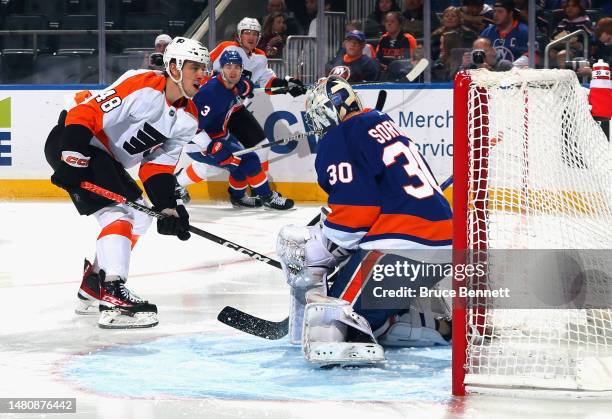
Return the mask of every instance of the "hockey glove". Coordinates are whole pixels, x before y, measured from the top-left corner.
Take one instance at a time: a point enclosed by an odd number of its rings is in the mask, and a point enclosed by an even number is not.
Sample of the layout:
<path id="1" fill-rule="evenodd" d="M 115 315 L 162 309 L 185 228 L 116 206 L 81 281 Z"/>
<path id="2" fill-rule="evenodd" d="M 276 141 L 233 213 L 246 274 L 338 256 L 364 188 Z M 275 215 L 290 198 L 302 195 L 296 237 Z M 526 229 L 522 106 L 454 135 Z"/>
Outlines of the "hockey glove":
<path id="1" fill-rule="evenodd" d="M 217 140 L 210 143 L 207 148 L 206 154 L 213 158 L 217 164 L 223 167 L 228 165 L 236 167 L 240 165 L 241 161 L 240 157 L 235 157 L 228 148 L 224 146 L 223 141 Z"/>
<path id="2" fill-rule="evenodd" d="M 251 98 L 254 96 L 254 86 L 253 82 L 249 79 L 243 77 L 238 83 L 235 88 L 236 90 L 236 95 L 242 99 Z"/>
<path id="3" fill-rule="evenodd" d="M 176 235 L 180 240 L 184 241 L 189 239 L 191 235 L 189 231 L 189 216 L 184 206 L 185 205 L 178 205 L 174 208 L 167 208 L 162 210 L 161 213 L 167 216 L 157 220 L 157 229 L 159 234 L 166 235 Z"/>
<path id="4" fill-rule="evenodd" d="M 286 80 L 288 84 L 288 92 L 292 97 L 296 97 L 307 93 L 307 90 L 302 81 L 296 78 L 293 78 L 288 76 L 287 75 Z"/>
<path id="5" fill-rule="evenodd" d="M 90 174 L 89 163 L 90 157 L 75 151 L 63 151 L 61 155 L 62 162 L 55 171 L 51 177 L 52 183 L 57 186 L 69 191 L 73 191 L 79 188 L 81 182 L 90 179 Z"/>

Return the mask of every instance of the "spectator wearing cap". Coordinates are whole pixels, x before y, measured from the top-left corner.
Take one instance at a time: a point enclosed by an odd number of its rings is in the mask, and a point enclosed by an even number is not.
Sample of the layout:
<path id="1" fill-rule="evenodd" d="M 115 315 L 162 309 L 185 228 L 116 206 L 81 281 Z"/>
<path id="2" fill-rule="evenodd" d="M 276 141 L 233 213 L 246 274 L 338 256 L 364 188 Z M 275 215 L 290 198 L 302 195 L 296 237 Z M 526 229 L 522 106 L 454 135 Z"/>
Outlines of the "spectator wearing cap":
<path id="1" fill-rule="evenodd" d="M 363 54 L 363 50 L 365 43 L 365 36 L 362 31 L 354 30 L 346 33 L 345 40 L 343 44 L 346 52 L 343 56 L 337 57 L 327 65 L 327 73 L 333 68 L 339 66 L 343 66 L 348 67 L 350 71 L 350 75 L 347 80 L 351 83 L 369 81 L 374 81 L 378 80 L 379 74 L 379 64 L 371 58 Z"/>
<path id="2" fill-rule="evenodd" d="M 494 23 L 485 28 L 479 36 L 488 38 L 498 53 L 499 57 L 512 62 L 515 67 L 526 67 L 528 63 L 527 53 L 528 49 L 528 31 L 527 26 L 519 21 L 515 13 L 513 0 L 497 0 L 494 5 Z"/>
<path id="3" fill-rule="evenodd" d="M 163 54 L 168 44 L 172 42 L 172 38 L 166 34 L 161 34 L 156 37 L 154 45 L 154 52 L 147 57 L 145 57 L 142 68 L 146 68 L 152 70 L 156 70 L 163 71 L 165 68 L 163 62 Z"/>
<path id="4" fill-rule="evenodd" d="M 366 42 L 363 49 L 363 54 L 367 56 L 376 60 L 376 51 L 375 47 L 371 44 Z M 361 22 L 358 20 L 353 20 L 346 23 L 345 28 L 345 32 L 350 32 L 354 30 L 360 31 L 361 26 Z M 344 46 L 340 46 L 338 50 L 335 55 L 335 58 L 343 56 L 346 52 Z"/>
<path id="5" fill-rule="evenodd" d="M 405 60 L 414 61 L 414 53 L 417 47 L 417 41 L 411 34 L 407 33 L 402 30 L 403 16 L 398 12 L 388 12 L 385 18 L 385 27 L 386 31 L 379 40 L 376 51 L 376 57 L 381 66 L 382 71 L 387 71 L 389 64 L 396 60 Z"/>

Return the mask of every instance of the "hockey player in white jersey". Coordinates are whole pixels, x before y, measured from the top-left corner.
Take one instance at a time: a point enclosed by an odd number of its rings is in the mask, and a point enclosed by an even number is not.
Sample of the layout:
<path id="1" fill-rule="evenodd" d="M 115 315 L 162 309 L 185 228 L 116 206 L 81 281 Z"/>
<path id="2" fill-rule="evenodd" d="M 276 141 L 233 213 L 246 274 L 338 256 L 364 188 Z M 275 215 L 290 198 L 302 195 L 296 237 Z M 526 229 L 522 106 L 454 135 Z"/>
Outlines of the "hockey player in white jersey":
<path id="1" fill-rule="evenodd" d="M 343 78 L 331 76 L 318 82 L 306 100 L 307 115 L 313 127 L 323 133 L 318 145 L 315 166 L 319 185 L 328 195 L 328 205 L 332 210 L 321 224 L 314 227 L 284 226 L 279 233 L 277 249 L 289 284 L 292 288 L 292 306 L 290 318 L 290 334 L 293 343 L 301 343 L 307 361 L 324 364 L 357 364 L 378 362 L 384 359 L 383 345 L 393 346 L 447 344 L 450 337 L 450 323 L 445 319 L 436 319 L 427 299 L 419 302 L 409 296 L 396 299 L 377 299 L 373 292 L 379 284 L 390 289 L 401 284 L 414 291 L 431 288 L 444 278 L 443 269 L 434 269 L 431 275 L 417 275 L 402 283 L 402 275 L 386 269 L 398 265 L 420 265 L 424 259 L 435 268 L 441 268 L 449 262 L 452 232 L 450 207 L 425 161 L 409 138 L 397 127 L 389 116 L 379 111 L 364 109 L 357 94 Z M 385 268 L 386 283 L 383 278 L 372 279 L 375 266 Z M 338 268 L 332 286 L 327 286 L 327 274 Z M 380 249 L 396 249 L 391 253 L 385 253 Z"/>
<path id="2" fill-rule="evenodd" d="M 76 311 L 80 314 L 100 313 L 98 325 L 103 328 L 135 328 L 155 326 L 158 322 L 156 306 L 138 297 L 126 288 L 131 251 L 140 236 L 146 232 L 152 220 L 149 216 L 123 205 L 119 205 L 80 188 L 81 182 L 88 181 L 124 196 L 129 200 L 145 204 L 141 190 L 125 169 L 139 165 L 139 176 L 155 209 L 168 216 L 157 221 L 157 229 L 160 234 L 177 236 L 181 241 L 190 238 L 187 210 L 174 194 L 174 169 L 183 148 L 194 136 L 197 128 L 197 111 L 191 99 L 198 90 L 210 60 L 208 50 L 198 41 L 177 36 L 167 47 L 164 54 L 165 72 L 146 70 L 129 70 L 111 85 L 95 95 L 80 94 L 74 99 L 79 103 L 67 111 L 62 112 L 45 145 L 45 155 L 54 172 L 51 181 L 68 192 L 80 215 L 94 215 L 100 224 L 101 231 L 96 240 L 96 254 L 93 264 L 86 263 L 86 270 L 78 293 L 79 305 Z"/>
<path id="3" fill-rule="evenodd" d="M 237 40 L 221 42 L 211 53 L 214 71 L 220 73 L 222 67 L 220 59 L 224 51 L 236 51 L 242 59 L 243 75 L 251 80 L 256 87 L 264 88 L 267 93 L 272 95 L 279 94 L 289 94 L 294 97 L 306 94 L 306 89 L 300 80 L 292 77 L 280 78 L 269 68 L 266 53 L 256 47 L 261 35 L 261 27 L 256 18 L 245 17 L 237 24 Z M 229 132 L 247 149 L 268 141 L 262 128 L 255 118 L 243 105 L 234 110 L 229 119 L 227 125 Z M 267 172 L 270 148 L 264 148 L 256 151 L 262 165 L 263 170 Z M 189 197 L 184 187 L 179 187 L 178 191 L 186 201 Z M 193 165 L 203 172 L 205 171 L 204 163 L 194 162 Z M 230 175 L 230 183 L 239 183 L 241 182 Z M 195 177 L 191 179 L 192 184 L 202 180 Z"/>

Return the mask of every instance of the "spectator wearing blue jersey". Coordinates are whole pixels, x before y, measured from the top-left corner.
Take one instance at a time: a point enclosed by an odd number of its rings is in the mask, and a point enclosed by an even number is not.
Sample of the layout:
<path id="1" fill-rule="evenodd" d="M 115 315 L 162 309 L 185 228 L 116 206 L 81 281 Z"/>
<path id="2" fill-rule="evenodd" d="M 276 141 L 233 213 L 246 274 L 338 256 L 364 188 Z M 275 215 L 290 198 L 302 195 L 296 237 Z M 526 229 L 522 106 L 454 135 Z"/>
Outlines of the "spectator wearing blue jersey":
<path id="1" fill-rule="evenodd" d="M 349 68 L 350 72 L 349 82 L 353 83 L 357 82 L 372 81 L 378 80 L 379 74 L 379 64 L 371 58 L 363 54 L 363 50 L 365 43 L 365 35 L 360 31 L 354 30 L 346 33 L 345 40 L 343 44 L 346 52 L 343 56 L 340 56 L 329 62 L 327 66 L 327 72 L 333 68 L 339 66 L 345 66 Z"/>
<path id="2" fill-rule="evenodd" d="M 514 0 L 497 0 L 494 6 L 494 22 L 481 32 L 480 36 L 490 39 L 500 58 L 513 62 L 514 67 L 526 67 L 528 64 L 527 54 L 528 46 L 528 30 L 526 25 L 520 22 L 515 14 L 514 4 Z"/>
<path id="3" fill-rule="evenodd" d="M 198 111 L 198 132 L 190 144 L 185 147 L 186 154 L 194 160 L 191 164 L 177 173 L 176 177 L 178 185 L 177 192 L 184 200 L 188 195 L 185 186 L 203 181 L 210 175 L 210 167 L 228 170 L 231 174 L 228 190 L 231 204 L 235 207 L 244 207 L 251 208 L 265 206 L 272 209 L 283 210 L 292 208 L 295 202 L 283 197 L 277 192 L 271 190 L 267 176 L 256 153 L 252 152 L 237 157 L 232 154 L 244 148 L 230 138 L 231 128 L 229 123 L 231 114 L 242 106 L 244 100 L 253 96 L 254 83 L 242 75 L 243 68 L 241 55 L 236 51 L 229 50 L 222 53 L 220 57 L 221 72 L 205 83 L 193 99 Z M 246 193 L 249 186 L 255 195 L 250 197 Z"/>

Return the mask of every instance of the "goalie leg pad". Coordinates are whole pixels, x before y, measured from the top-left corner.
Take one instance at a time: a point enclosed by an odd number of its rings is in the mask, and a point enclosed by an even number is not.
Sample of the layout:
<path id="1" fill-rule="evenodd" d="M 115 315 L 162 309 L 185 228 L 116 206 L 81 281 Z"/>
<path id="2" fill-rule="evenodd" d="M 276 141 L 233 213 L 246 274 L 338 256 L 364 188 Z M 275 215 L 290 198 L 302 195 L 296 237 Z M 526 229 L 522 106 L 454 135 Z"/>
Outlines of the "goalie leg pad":
<path id="1" fill-rule="evenodd" d="M 304 322 L 302 340 L 302 350 L 307 361 L 324 365 L 336 364 L 347 365 L 359 365 L 376 363 L 384 361 L 384 350 L 376 341 L 368 323 L 364 318 L 355 313 L 351 306 L 345 301 L 315 293 L 307 293 L 307 303 L 304 312 Z M 366 342 L 347 342 L 346 339 L 350 328 L 357 330 L 367 337 Z"/>
<path id="2" fill-rule="evenodd" d="M 440 333 L 436 330 L 436 323 L 431 312 L 423 313 L 416 308 L 412 307 L 409 312 L 397 317 L 390 319 L 390 324 L 379 338 L 379 343 L 384 346 L 393 347 L 422 347 L 440 345 L 447 346 L 451 343 L 444 339 Z"/>

